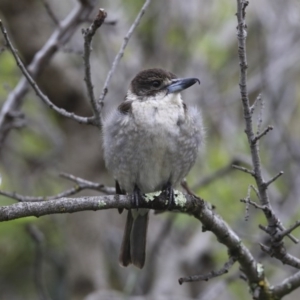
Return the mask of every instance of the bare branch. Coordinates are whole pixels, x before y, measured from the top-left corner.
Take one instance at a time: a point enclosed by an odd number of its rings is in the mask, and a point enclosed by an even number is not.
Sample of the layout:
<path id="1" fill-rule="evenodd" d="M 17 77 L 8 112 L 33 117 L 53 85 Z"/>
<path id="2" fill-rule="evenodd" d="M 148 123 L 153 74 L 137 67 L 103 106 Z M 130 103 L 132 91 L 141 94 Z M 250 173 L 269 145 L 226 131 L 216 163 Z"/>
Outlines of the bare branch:
<path id="1" fill-rule="evenodd" d="M 233 168 L 244 172 L 253 176 L 255 176 L 255 173 L 253 171 L 241 166 L 233 164 L 232 166 Z"/>
<path id="2" fill-rule="evenodd" d="M 264 206 L 262 206 L 253 201 L 249 199 L 245 198 L 246 199 L 240 199 L 240 201 L 246 204 L 249 204 L 258 209 L 259 209 L 263 210 L 267 208 Z"/>
<path id="3" fill-rule="evenodd" d="M 279 232 L 278 230 L 274 232 L 274 230 L 268 226 L 259 225 L 259 228 L 266 232 L 267 233 L 272 237 L 272 241 L 271 242 L 276 244 L 276 245 L 281 241 L 284 236 L 281 236 L 283 230 L 285 232 L 286 230 L 279 219 L 276 215 L 272 216 L 277 220 L 276 227 L 281 230 Z M 274 213 L 266 206 L 260 206 L 256 204 L 254 204 L 255 207 L 261 209 L 267 214 L 273 215 L 272 214 Z M 285 234 L 290 238 L 290 240 L 297 244 L 299 243 L 299 240 L 289 233 Z"/>
<path id="4" fill-rule="evenodd" d="M 27 69 L 33 79 L 35 79 L 57 51 L 61 45 L 66 44 L 77 28 L 80 23 L 88 17 L 93 8 L 89 2 L 90 1 L 83 2 L 78 2 L 77 6 L 69 13 L 65 19 L 60 22 L 60 27 L 56 29 L 44 45 L 35 55 L 32 61 L 28 66 Z M 1 144 L 12 127 L 7 125 L 12 122 L 12 118 L 7 118 L 9 112 L 18 111 L 22 104 L 22 99 L 28 91 L 30 86 L 25 76 L 23 76 L 13 91 L 12 90 L 2 107 L 0 113 L 0 144 Z"/>
<path id="5" fill-rule="evenodd" d="M 293 231 L 300 226 L 300 221 L 297 221 L 296 223 L 289 228 L 284 230 L 277 235 L 281 236 L 281 240 L 282 239 L 286 236 L 287 236 Z"/>
<path id="6" fill-rule="evenodd" d="M 126 35 L 119 51 L 114 60 L 106 78 L 102 91 L 98 100 L 98 104 L 101 108 L 103 106 L 103 102 L 106 95 L 108 91 L 108 87 L 111 79 L 120 61 L 123 56 L 125 49 L 134 31 L 138 25 L 141 19 L 151 2 L 151 0 L 146 0 L 140 11 L 137 16 Z"/>
<path id="7" fill-rule="evenodd" d="M 259 192 L 255 186 L 251 185 L 250 186 L 255 193 L 257 197 L 258 201 L 260 198 Z"/>
<path id="8" fill-rule="evenodd" d="M 68 112 L 64 109 L 58 107 L 52 103 L 49 99 L 40 89 L 36 83 L 27 70 L 24 65 L 13 46 L 10 40 L 6 30 L 1 20 L 0 21 L 0 27 L 8 47 L 11 51 L 13 55 L 18 66 L 27 80 L 41 100 L 52 109 L 58 113 L 63 116 L 74 120 L 82 124 L 94 124 L 95 122 L 95 118 L 93 117 L 84 117 L 78 116 L 73 113 Z"/>
<path id="9" fill-rule="evenodd" d="M 282 172 L 281 170 L 280 172 L 268 181 L 264 183 L 265 187 L 267 187 L 272 183 L 278 179 L 278 178 L 284 174 L 283 170 Z"/>
<path id="10" fill-rule="evenodd" d="M 59 21 L 49 4 L 47 0 L 40 0 L 42 1 L 45 8 L 49 16 L 54 23 L 55 25 L 59 27 L 60 26 L 60 22 Z"/>
<path id="11" fill-rule="evenodd" d="M 175 203 L 171 210 L 180 211 L 192 215 L 201 222 L 206 229 L 213 232 L 217 237 L 219 242 L 225 245 L 228 249 L 230 253 L 234 253 L 248 281 L 250 287 L 257 287 L 264 278 L 264 272 L 258 270 L 258 265 L 251 253 L 236 234 L 230 228 L 225 221 L 210 208 L 210 205 L 203 200 L 194 196 L 175 191 Z M 34 216 L 39 217 L 44 215 L 60 213 L 70 213 L 89 210 L 95 210 L 93 211 L 115 208 L 130 209 L 134 207 L 131 195 L 103 195 L 105 196 L 93 197 L 69 198 L 64 198 L 40 202 L 28 202 L 16 203 L 9 206 L 4 206 L 0 207 L 0 221 L 6 221 L 29 216 Z M 158 210 L 166 210 L 167 206 L 164 192 L 158 195 L 158 193 L 148 194 L 145 197 L 145 201 L 141 201 L 140 207 Z M 265 286 L 261 291 L 262 296 L 267 292 L 269 286 Z"/>
<path id="12" fill-rule="evenodd" d="M 245 221 L 248 221 L 249 217 L 249 204 L 251 200 L 250 201 L 251 185 L 249 185 L 248 188 L 247 194 L 246 198 L 239 200 L 242 202 L 246 204 L 245 207 Z"/>
<path id="13" fill-rule="evenodd" d="M 184 277 L 179 279 L 179 284 L 181 284 L 185 282 L 205 281 L 207 281 L 211 279 L 222 275 L 228 273 L 229 270 L 234 264 L 237 260 L 233 257 L 230 257 L 228 261 L 226 262 L 222 268 L 216 271 L 212 271 L 207 274 L 203 275 L 199 275 Z"/>
<path id="14" fill-rule="evenodd" d="M 276 238 L 280 232 L 280 225 L 281 223 L 272 208 L 267 190 L 268 185 L 282 175 L 281 172 L 269 181 L 265 182 L 262 173 L 261 161 L 259 153 L 259 144 L 257 141 L 271 129 L 266 128 L 261 134 L 260 129 L 262 122 L 263 101 L 261 101 L 261 106 L 257 127 L 257 134 L 255 137 L 252 121 L 252 115 L 254 107 L 250 107 L 247 86 L 247 66 L 246 43 L 246 35 L 245 10 L 249 3 L 248 1 L 242 0 L 237 0 L 237 13 L 238 25 L 237 29 L 238 49 L 238 53 L 240 65 L 240 78 L 239 85 L 245 123 L 245 133 L 246 133 L 250 149 L 252 161 L 254 177 L 258 189 L 260 205 L 249 201 L 250 204 L 257 208 L 261 208 L 267 220 L 268 224 L 266 230 L 273 240 L 271 255 L 282 261 L 282 262 L 297 265 L 299 260 L 291 258 L 286 252 L 283 242 L 276 243 Z M 294 241 L 297 241 L 293 236 L 287 235 Z M 257 101 L 262 99 L 258 97 Z"/>
<path id="15" fill-rule="evenodd" d="M 110 195 L 115 193 L 115 189 L 111 187 L 107 187 L 102 184 L 92 182 L 70 174 L 63 173 L 59 175 L 64 178 L 68 179 L 76 183 L 75 186 L 67 190 L 52 196 L 41 196 L 37 197 L 31 196 L 25 196 L 17 193 L 0 190 L 0 194 L 9 198 L 14 199 L 20 202 L 36 202 L 54 200 L 69 196 L 74 195 L 83 190 L 95 190 L 100 192 L 106 194 Z"/>
<path id="16" fill-rule="evenodd" d="M 279 299 L 284 298 L 282 297 L 290 293 L 296 289 L 299 288 L 300 284 L 300 271 L 287 278 L 281 283 L 273 287 L 273 294 Z"/>
<path id="17" fill-rule="evenodd" d="M 258 143 L 256 142 L 260 139 L 270 131 L 273 130 L 273 126 L 271 126 L 269 125 L 268 127 L 264 129 L 261 133 L 257 134 L 252 141 L 252 143 Z"/>
<path id="18" fill-rule="evenodd" d="M 103 9 L 99 9 L 98 15 L 96 17 L 93 21 L 91 25 L 86 29 L 81 29 L 84 37 L 84 54 L 85 76 L 84 80 L 85 80 L 89 97 L 94 114 L 97 126 L 101 128 L 101 111 L 102 107 L 96 101 L 93 89 L 93 85 L 91 75 L 90 56 L 91 50 L 91 45 L 92 39 L 96 32 L 98 28 L 102 25 L 104 21 L 108 14 Z"/>
<path id="19" fill-rule="evenodd" d="M 238 158 L 233 158 L 228 164 L 215 171 L 215 172 L 203 178 L 191 188 L 195 190 L 198 189 L 201 187 L 208 185 L 214 181 L 224 176 L 230 172 L 232 171 L 232 164 L 240 166 L 238 165 L 243 162 Z"/>
<path id="20" fill-rule="evenodd" d="M 259 94 L 256 98 L 251 107 L 250 108 L 251 116 L 254 112 L 255 108 L 257 104 L 257 103 L 261 101 L 261 94 Z"/>
<path id="21" fill-rule="evenodd" d="M 77 47 L 63 46 L 60 47 L 61 52 L 66 53 L 78 55 L 82 57 L 84 52 L 81 48 Z"/>
<path id="22" fill-rule="evenodd" d="M 263 118 L 264 104 L 264 100 L 260 95 L 259 99 L 260 104 L 260 108 L 257 120 L 257 129 L 256 134 L 257 136 L 260 135 L 262 123 L 263 123 Z M 250 110 L 251 112 L 251 107 Z"/>
<path id="23" fill-rule="evenodd" d="M 281 242 L 277 244 L 273 243 L 270 247 L 262 244 L 260 242 L 261 250 L 269 255 L 269 256 L 274 257 L 279 260 L 284 264 L 291 266 L 297 269 L 300 269 L 300 259 L 288 253 L 287 252 L 283 244 L 283 242 Z"/>
<path id="24" fill-rule="evenodd" d="M 296 244 L 300 243 L 299 242 L 299 240 L 292 235 L 291 234 L 287 234 L 287 238 L 288 236 L 292 242 L 293 241 Z M 281 231 L 285 231 L 286 230 L 285 228 L 279 219 L 278 218 L 277 226 Z M 277 234 L 281 234 L 281 232 L 277 232 Z"/>
<path id="25" fill-rule="evenodd" d="M 77 177 L 71 174 L 65 173 L 60 173 L 60 176 L 76 183 L 83 189 L 87 189 L 96 190 L 105 194 L 110 195 L 115 194 L 115 188 L 113 187 L 108 187 L 102 184 L 90 181 L 87 180 L 79 177 Z"/>

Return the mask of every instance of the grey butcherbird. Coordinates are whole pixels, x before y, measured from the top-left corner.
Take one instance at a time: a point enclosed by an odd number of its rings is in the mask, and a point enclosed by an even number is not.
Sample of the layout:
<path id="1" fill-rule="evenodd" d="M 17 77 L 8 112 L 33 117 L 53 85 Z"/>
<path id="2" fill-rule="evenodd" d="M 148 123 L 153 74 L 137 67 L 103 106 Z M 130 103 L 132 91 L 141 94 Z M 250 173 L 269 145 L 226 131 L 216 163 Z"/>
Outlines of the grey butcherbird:
<path id="1" fill-rule="evenodd" d="M 119 193 L 133 193 L 133 198 L 138 208 L 138 201 L 143 194 L 167 189 L 169 197 L 169 205 L 174 196 L 173 186 L 180 182 L 187 174 L 195 162 L 199 148 L 203 143 L 204 133 L 201 114 L 196 108 L 189 107 L 183 102 L 180 92 L 200 81 L 196 78 L 178 78 L 173 74 L 164 70 L 155 68 L 142 71 L 132 80 L 124 102 L 105 119 L 103 127 L 103 134 L 104 156 L 107 168 L 115 177 Z M 127 220 L 119 260 L 122 266 L 132 264 L 139 268 L 143 268 L 145 261 L 145 251 L 148 220 L 148 209 L 130 209 L 128 213 Z"/>

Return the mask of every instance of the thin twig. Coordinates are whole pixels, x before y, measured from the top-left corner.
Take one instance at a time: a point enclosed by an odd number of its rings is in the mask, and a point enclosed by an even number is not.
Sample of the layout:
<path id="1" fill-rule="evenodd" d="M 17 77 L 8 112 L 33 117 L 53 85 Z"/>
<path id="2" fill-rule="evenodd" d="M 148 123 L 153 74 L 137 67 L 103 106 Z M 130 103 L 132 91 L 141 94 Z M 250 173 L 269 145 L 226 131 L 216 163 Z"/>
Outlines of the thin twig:
<path id="1" fill-rule="evenodd" d="M 251 107 L 250 108 L 251 115 L 254 113 L 257 103 L 261 101 L 261 94 L 259 94 L 256 98 Z"/>
<path id="2" fill-rule="evenodd" d="M 42 1 L 45 8 L 49 16 L 54 23 L 55 25 L 59 27 L 60 26 L 60 22 L 59 21 L 49 4 L 47 0 L 40 0 Z"/>
<path id="3" fill-rule="evenodd" d="M 268 181 L 264 183 L 265 187 L 267 187 L 275 181 L 281 176 L 285 173 L 282 171 L 280 171 L 280 172 Z"/>
<path id="4" fill-rule="evenodd" d="M 276 220 L 277 221 L 276 226 L 281 230 L 279 231 L 274 232 L 274 230 L 269 226 L 267 226 L 259 225 L 259 228 L 264 231 L 271 236 L 272 239 L 272 243 L 277 243 L 283 239 L 282 232 L 284 232 L 286 231 L 285 227 L 281 224 L 281 222 L 277 216 L 273 216 Z M 256 208 L 262 209 L 265 213 L 272 215 L 274 213 L 270 210 L 269 210 L 267 206 L 264 206 L 260 207 L 256 204 Z M 299 242 L 299 240 L 289 233 L 286 234 L 286 235 L 290 240 L 296 244 L 300 243 Z"/>
<path id="5" fill-rule="evenodd" d="M 191 195 L 195 195 L 195 194 L 189 186 L 185 178 L 181 181 L 181 185 L 184 190 L 189 194 Z"/>
<path id="6" fill-rule="evenodd" d="M 253 176 L 255 176 L 255 173 L 253 171 L 241 166 L 233 164 L 232 166 L 233 168 L 244 172 L 249 174 Z"/>
<path id="7" fill-rule="evenodd" d="M 270 131 L 273 130 L 273 126 L 270 126 L 269 124 L 269 126 L 265 128 L 262 132 L 256 135 L 252 141 L 252 143 L 258 143 L 256 142 L 260 139 Z"/>
<path id="8" fill-rule="evenodd" d="M 61 48 L 60 46 L 61 52 L 66 53 L 78 55 L 82 57 L 84 53 L 84 52 L 81 48 L 77 47 L 76 48 L 71 46 L 61 46 Z"/>
<path id="9" fill-rule="evenodd" d="M 269 255 L 270 257 L 274 257 L 280 261 L 284 264 L 291 266 L 297 269 L 300 269 L 300 259 L 288 253 L 287 252 L 283 244 L 283 242 L 279 242 L 281 243 L 273 244 L 270 247 L 260 243 L 261 250 Z"/>
<path id="10" fill-rule="evenodd" d="M 265 208 L 266 210 L 266 207 L 258 204 L 255 202 L 249 199 L 240 199 L 240 201 L 246 204 L 249 204 L 258 209 L 264 210 Z"/>
<path id="11" fill-rule="evenodd" d="M 85 76 L 84 80 L 85 80 L 90 101 L 94 114 L 97 126 L 101 128 L 101 111 L 102 107 L 100 107 L 95 98 L 93 85 L 91 76 L 90 55 L 92 50 L 91 45 L 92 40 L 98 28 L 102 25 L 104 21 L 108 14 L 103 9 L 99 9 L 98 13 L 96 17 L 93 21 L 91 25 L 86 29 L 82 29 L 82 33 L 84 37 L 84 56 L 83 54 L 85 69 Z"/>
<path id="12" fill-rule="evenodd" d="M 0 194 L 9 198 L 17 200 L 19 202 L 35 202 L 55 200 L 73 195 L 83 190 L 95 190 L 105 194 L 110 195 L 115 193 L 115 189 L 111 187 L 107 187 L 102 184 L 92 182 L 70 174 L 63 173 L 59 175 L 64 178 L 68 179 L 76 183 L 74 187 L 52 196 L 38 196 L 40 197 L 28 196 L 22 195 L 14 192 L 10 192 L 2 190 L 0 190 Z"/>
<path id="13" fill-rule="evenodd" d="M 289 234 L 287 236 L 289 237 L 291 241 L 292 241 L 296 244 L 300 243 L 299 242 L 299 239 L 295 238 L 293 235 Z M 278 220 L 277 226 L 281 231 L 285 231 L 286 229 L 283 225 L 279 219 Z M 281 232 L 277 233 L 280 234 L 280 233 Z"/>
<path id="14" fill-rule="evenodd" d="M 240 200 L 240 201 L 245 203 L 246 204 L 245 207 L 245 221 L 248 221 L 249 217 L 249 201 L 251 201 L 250 198 L 251 189 L 251 185 L 248 186 L 247 194 L 246 198 Z"/>
<path id="15" fill-rule="evenodd" d="M 52 103 L 49 99 L 40 89 L 35 81 L 27 70 L 16 51 L 12 44 L 5 28 L 1 20 L 0 21 L 0 27 L 8 47 L 11 51 L 18 66 L 25 77 L 36 93 L 41 100 L 52 109 L 62 116 L 72 119 L 82 124 L 95 124 L 95 117 L 82 117 L 77 115 L 73 113 L 68 112 L 64 109 L 58 107 Z"/>
<path id="16" fill-rule="evenodd" d="M 96 190 L 105 194 L 110 195 L 115 194 L 116 192 L 114 187 L 108 187 L 102 184 L 94 182 L 75 176 L 71 174 L 65 173 L 60 173 L 60 176 L 63 178 L 67 179 L 76 183 L 82 187 L 82 188 Z"/>
<path id="17" fill-rule="evenodd" d="M 260 103 L 260 108 L 257 120 L 257 129 L 256 134 L 257 136 L 260 135 L 262 123 L 263 123 L 263 119 L 264 103 L 264 99 L 261 97 L 259 97 Z M 250 110 L 251 112 L 251 107 Z"/>
<path id="18" fill-rule="evenodd" d="M 300 226 L 300 221 L 298 220 L 295 224 L 290 227 L 291 228 L 286 229 L 278 234 L 280 237 L 281 235 L 281 239 L 282 239 L 286 236 L 287 236 L 293 231 Z"/>
<path id="19" fill-rule="evenodd" d="M 250 186 L 255 193 L 258 199 L 259 201 L 260 199 L 260 197 L 259 192 L 255 186 L 251 185 Z"/>
<path id="20" fill-rule="evenodd" d="M 203 275 L 199 275 L 184 277 L 179 279 L 179 284 L 181 284 L 185 282 L 205 281 L 207 281 L 211 279 L 222 275 L 228 273 L 229 270 L 234 264 L 237 260 L 236 258 L 232 257 L 229 258 L 229 259 L 224 265 L 221 269 L 215 271 L 215 270 L 212 271 L 207 274 Z"/>
<path id="21" fill-rule="evenodd" d="M 111 79 L 120 61 L 123 56 L 125 49 L 134 31 L 138 25 L 141 19 L 151 2 L 151 0 L 146 0 L 140 11 L 137 16 L 126 35 L 119 51 L 114 60 L 106 78 L 102 91 L 98 100 L 99 106 L 102 107 L 104 99 L 108 91 L 108 87 Z"/>
<path id="22" fill-rule="evenodd" d="M 31 196 L 27 196 L 19 194 L 14 192 L 10 192 L 2 190 L 0 190 L 0 195 L 6 196 L 6 197 L 17 200 L 19 202 L 36 202 L 53 200 L 62 198 L 63 197 L 67 197 L 75 194 L 79 192 L 84 189 L 79 186 L 75 186 L 75 187 L 69 189 L 65 191 L 52 196 L 37 196 L 39 197 Z"/>
<path id="23" fill-rule="evenodd" d="M 237 158 L 233 158 L 228 164 L 215 171 L 215 172 L 203 178 L 198 182 L 191 187 L 193 188 L 191 189 L 196 190 L 202 187 L 206 186 L 210 184 L 214 181 L 226 175 L 230 172 L 232 171 L 232 165 L 238 165 L 244 162 L 241 159 Z"/>

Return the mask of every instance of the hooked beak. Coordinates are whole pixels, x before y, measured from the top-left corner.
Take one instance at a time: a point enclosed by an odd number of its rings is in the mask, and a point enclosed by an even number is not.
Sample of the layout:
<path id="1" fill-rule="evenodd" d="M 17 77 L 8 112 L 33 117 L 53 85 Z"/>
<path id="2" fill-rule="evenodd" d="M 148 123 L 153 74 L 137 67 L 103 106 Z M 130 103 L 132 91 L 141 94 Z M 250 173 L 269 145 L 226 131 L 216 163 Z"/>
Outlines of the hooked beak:
<path id="1" fill-rule="evenodd" d="M 177 79 L 173 79 L 171 83 L 167 88 L 167 94 L 172 93 L 177 93 L 192 86 L 193 85 L 197 82 L 200 84 L 200 80 L 197 78 L 179 78 Z"/>

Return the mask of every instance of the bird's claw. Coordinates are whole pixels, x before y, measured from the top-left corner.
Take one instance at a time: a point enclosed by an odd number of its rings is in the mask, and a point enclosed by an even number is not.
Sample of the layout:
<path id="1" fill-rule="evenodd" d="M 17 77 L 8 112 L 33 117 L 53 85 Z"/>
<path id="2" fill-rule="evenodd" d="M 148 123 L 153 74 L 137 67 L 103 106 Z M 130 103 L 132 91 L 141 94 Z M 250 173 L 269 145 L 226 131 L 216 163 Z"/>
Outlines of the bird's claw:
<path id="1" fill-rule="evenodd" d="M 175 205 L 175 199 L 174 190 L 171 184 L 169 183 L 168 182 L 164 189 L 165 192 L 167 197 L 168 202 L 167 209 L 170 210 L 171 210 L 173 205 Z"/>
<path id="2" fill-rule="evenodd" d="M 140 207 L 141 203 L 142 202 L 144 198 L 143 199 L 143 195 L 140 190 L 136 185 L 133 192 L 133 203 L 132 203 L 134 207 L 138 209 Z"/>

